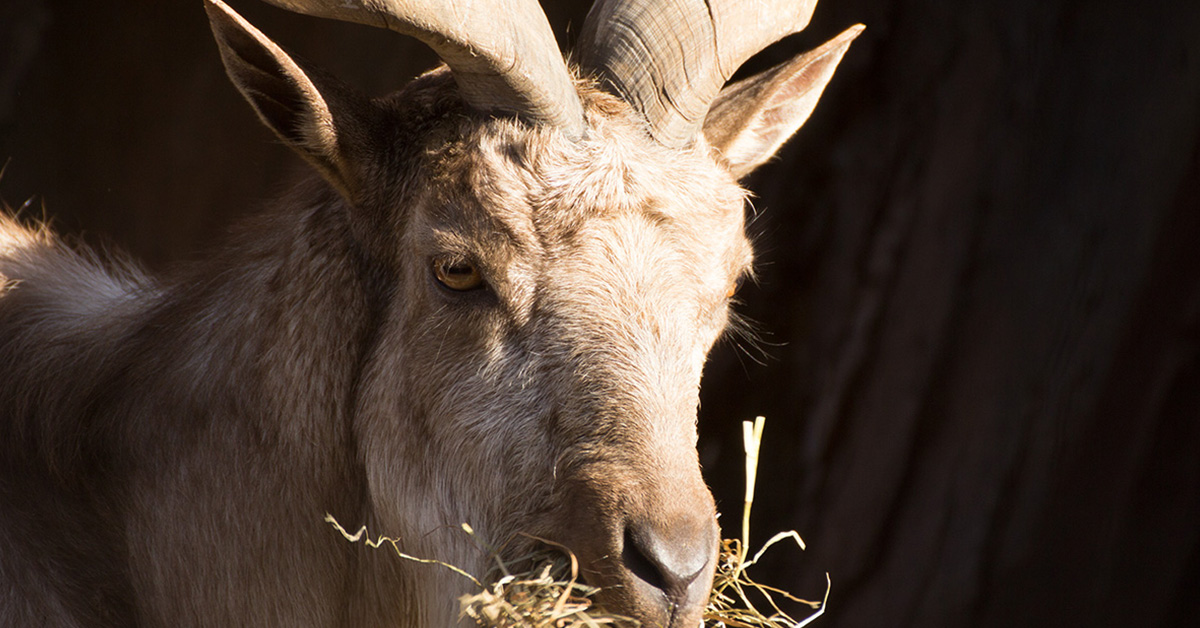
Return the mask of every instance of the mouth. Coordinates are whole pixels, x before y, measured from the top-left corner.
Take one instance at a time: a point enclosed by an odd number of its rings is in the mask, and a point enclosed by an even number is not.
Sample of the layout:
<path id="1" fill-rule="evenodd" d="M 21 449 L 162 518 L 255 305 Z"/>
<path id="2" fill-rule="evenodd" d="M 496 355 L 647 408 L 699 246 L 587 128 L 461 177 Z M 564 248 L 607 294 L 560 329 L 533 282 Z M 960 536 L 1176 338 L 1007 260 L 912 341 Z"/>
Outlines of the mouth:
<path id="1" fill-rule="evenodd" d="M 673 601 L 662 590 L 652 589 L 658 595 L 646 595 L 645 585 L 636 578 L 630 579 L 628 570 L 615 579 L 606 564 L 612 562 L 606 557 L 584 565 L 582 559 L 563 545 L 537 537 L 526 537 L 537 544 L 522 557 L 494 558 L 494 566 L 477 592 L 460 598 L 461 614 L 483 628 L 526 628 L 531 626 L 676 628 L 702 626 L 701 611 L 708 598 L 710 578 L 702 592 L 703 600 Z"/>
<path id="2" fill-rule="evenodd" d="M 611 626 L 615 628 L 636 627 L 642 624 L 633 618 L 607 612 L 598 606 L 596 600 L 602 589 L 585 582 L 577 557 L 563 546 L 537 538 L 541 546 L 528 555 L 503 562 L 498 559 L 490 583 L 477 593 L 460 598 L 462 614 L 484 628 L 504 628 L 522 626 Z"/>

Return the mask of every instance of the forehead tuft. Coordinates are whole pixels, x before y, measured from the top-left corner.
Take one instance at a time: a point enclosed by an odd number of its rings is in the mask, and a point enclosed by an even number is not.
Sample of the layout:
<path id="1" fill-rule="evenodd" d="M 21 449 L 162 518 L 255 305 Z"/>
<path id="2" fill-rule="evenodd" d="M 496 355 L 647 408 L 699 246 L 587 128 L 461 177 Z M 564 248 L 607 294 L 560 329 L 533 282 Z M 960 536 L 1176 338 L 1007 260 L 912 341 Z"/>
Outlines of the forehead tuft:
<path id="1" fill-rule="evenodd" d="M 582 141 L 571 141 L 553 128 L 535 127 L 511 118 L 470 115 L 449 116 L 455 129 L 425 151 L 432 181 L 445 202 L 471 205 L 510 225 L 508 230 L 532 230 L 544 236 L 566 236 L 590 220 L 637 212 L 650 214 L 653 221 L 716 227 L 714 220 L 728 226 L 735 212 L 739 228 L 745 192 L 718 161 L 702 138 L 687 150 L 666 149 L 652 139 L 639 116 L 624 102 L 585 83 L 579 87 L 588 121 L 588 136 Z"/>

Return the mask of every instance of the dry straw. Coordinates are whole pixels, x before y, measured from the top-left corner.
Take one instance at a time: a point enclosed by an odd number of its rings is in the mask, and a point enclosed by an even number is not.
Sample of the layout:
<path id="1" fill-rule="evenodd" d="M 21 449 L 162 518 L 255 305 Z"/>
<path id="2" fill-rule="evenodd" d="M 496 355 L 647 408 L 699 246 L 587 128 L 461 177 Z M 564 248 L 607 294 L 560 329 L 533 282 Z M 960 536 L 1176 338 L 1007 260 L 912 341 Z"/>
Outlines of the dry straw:
<path id="1" fill-rule="evenodd" d="M 388 537 L 368 538 L 365 527 L 351 535 L 328 514 L 326 520 L 351 542 L 363 542 L 376 549 L 387 542 L 402 559 L 449 569 L 471 581 L 478 591 L 460 598 L 462 616 L 471 619 L 482 628 L 625 628 L 639 625 L 631 619 L 602 612 L 594 607 L 592 599 L 599 590 L 580 581 L 578 561 L 571 552 L 561 545 L 534 537 L 548 549 L 525 557 L 502 561 L 498 552 L 482 543 L 468 524 L 462 524 L 462 530 L 489 552 L 495 563 L 494 572 L 481 579 L 445 562 L 420 558 L 401 552 L 398 540 Z M 755 582 L 746 573 L 768 549 L 780 542 L 791 539 L 801 550 L 806 546 L 796 531 L 779 532 L 748 559 L 749 526 L 764 419 L 760 416 L 753 422 L 743 422 L 747 474 L 741 538 L 722 540 L 712 593 L 704 614 L 703 628 L 802 628 L 823 614 L 829 591 L 828 580 L 824 599 L 820 602 L 803 600 L 781 589 Z M 816 611 L 799 620 L 793 618 L 780 607 L 781 598 Z"/>
<path id="2" fill-rule="evenodd" d="M 825 596 L 820 603 L 801 599 L 782 589 L 755 582 L 747 575 L 746 570 L 757 562 L 768 549 L 780 542 L 790 539 L 802 550 L 806 548 L 803 540 L 795 530 L 776 533 L 752 558 L 746 559 L 749 546 L 750 518 L 753 505 L 759 453 L 765 420 L 761 415 L 752 422 L 742 422 L 746 463 L 746 476 L 741 539 L 726 539 L 722 541 L 712 593 L 704 617 L 705 627 L 752 628 L 799 628 L 807 625 L 824 613 L 829 591 L 828 575 Z M 816 610 L 798 621 L 780 608 L 778 597 Z"/>

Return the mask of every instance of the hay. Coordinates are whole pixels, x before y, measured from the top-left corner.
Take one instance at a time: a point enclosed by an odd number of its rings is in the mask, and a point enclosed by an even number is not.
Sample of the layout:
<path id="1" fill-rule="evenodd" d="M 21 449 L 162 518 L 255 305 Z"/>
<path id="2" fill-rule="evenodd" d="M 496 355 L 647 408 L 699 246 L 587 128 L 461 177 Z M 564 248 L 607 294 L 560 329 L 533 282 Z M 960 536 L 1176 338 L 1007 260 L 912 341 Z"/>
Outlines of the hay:
<path id="1" fill-rule="evenodd" d="M 493 573 L 482 579 L 448 563 L 415 557 L 402 552 L 396 540 L 386 536 L 371 541 L 364 527 L 351 535 L 329 515 L 326 519 L 350 542 L 363 542 L 375 549 L 388 542 L 402 559 L 449 569 L 470 580 L 479 591 L 460 597 L 461 616 L 472 619 L 481 628 L 633 628 L 639 624 L 630 618 L 605 613 L 593 607 L 593 597 L 600 590 L 580 582 L 578 563 L 574 555 L 563 546 L 531 536 L 547 547 L 545 551 L 506 562 L 501 561 L 496 551 L 488 550 L 497 565 Z M 703 615 L 703 628 L 802 628 L 824 613 L 829 592 L 829 578 L 823 601 L 817 602 L 801 599 L 781 589 L 755 582 L 746 573 L 768 549 L 783 541 L 792 540 L 802 551 L 806 546 L 796 531 L 777 533 L 751 557 L 747 558 L 750 513 L 752 508 L 758 455 L 764 420 L 759 416 L 754 423 L 744 422 L 747 476 L 741 539 L 726 539 L 721 542 L 712 593 Z M 809 608 L 815 611 L 801 619 L 795 619 L 780 607 L 780 599 Z M 463 531 L 475 539 L 474 532 L 469 525 L 462 524 Z"/>
<path id="2" fill-rule="evenodd" d="M 743 423 L 744 446 L 746 457 L 746 485 L 743 511 L 741 539 L 726 539 L 722 541 L 711 596 L 704 614 L 705 627 L 714 628 L 802 628 L 824 613 L 830 586 L 828 574 L 825 596 L 821 602 L 808 601 L 797 597 L 781 589 L 755 582 L 747 575 L 746 570 L 757 562 L 768 549 L 780 542 L 790 539 L 802 550 L 806 548 L 803 540 L 795 530 L 776 533 L 752 558 L 746 559 L 749 545 L 750 519 L 754 498 L 759 453 L 765 417 L 757 417 L 753 423 L 747 421 Z M 779 607 L 778 596 L 816 611 L 798 621 Z M 751 599 L 758 599 L 757 606 Z"/>
<path id="3" fill-rule="evenodd" d="M 777 534 L 747 562 L 740 540 L 727 539 L 722 542 L 712 593 L 703 616 L 705 628 L 800 628 L 807 625 L 824 613 L 829 590 L 828 574 L 825 598 L 820 602 L 801 599 L 781 589 L 755 582 L 746 575 L 746 568 L 755 563 L 769 547 L 782 540 L 793 538 L 802 545 L 800 538 L 793 530 Z M 781 597 L 797 604 L 807 606 L 816 611 L 801 620 L 795 619 L 779 607 L 776 597 Z M 759 598 L 758 607 L 752 602 L 751 598 Z M 759 607 L 767 608 L 771 614 L 764 613 Z"/>
<path id="4" fill-rule="evenodd" d="M 490 628 L 598 628 L 604 626 L 623 628 L 637 626 L 637 622 L 624 617 L 599 613 L 592 606 L 592 597 L 600 590 L 578 582 L 578 563 L 570 552 L 538 561 L 535 569 L 516 574 L 505 574 L 489 587 L 477 593 L 460 598 L 462 616 L 472 618 L 479 626 Z"/>

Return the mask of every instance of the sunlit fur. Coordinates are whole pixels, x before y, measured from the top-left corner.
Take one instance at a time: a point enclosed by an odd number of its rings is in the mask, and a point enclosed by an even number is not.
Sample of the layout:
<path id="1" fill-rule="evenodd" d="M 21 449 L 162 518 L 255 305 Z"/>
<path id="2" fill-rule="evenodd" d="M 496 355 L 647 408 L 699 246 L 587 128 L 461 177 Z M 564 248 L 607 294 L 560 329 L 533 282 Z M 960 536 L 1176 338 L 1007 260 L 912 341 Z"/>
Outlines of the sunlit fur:
<path id="1" fill-rule="evenodd" d="M 674 526 L 680 516 L 712 517 L 712 501 L 699 475 L 695 442 L 697 394 L 706 353 L 727 324 L 729 287 L 752 261 L 743 230 L 743 192 L 702 140 L 685 152 L 658 147 L 625 103 L 581 84 L 589 135 L 581 143 L 510 118 L 482 116 L 462 109 L 447 73 L 438 70 L 379 103 L 367 142 L 352 165 L 367 184 L 351 204 L 315 174 L 266 213 L 237 227 L 225 245 L 160 278 L 74 250 L 44 231 L 0 218 L 0 625 L 289 626 L 378 625 L 436 627 L 456 624 L 458 596 L 469 584 L 454 573 L 348 543 L 321 521 L 327 511 L 348 527 L 398 537 L 406 551 L 484 573 L 488 556 L 457 527 L 468 521 L 485 541 L 516 554 L 531 542 L 518 531 L 573 545 L 598 574 L 619 550 L 620 526 L 632 516 Z M 431 260 L 447 254 L 470 260 L 483 272 L 487 289 L 458 293 L 437 285 Z"/>

